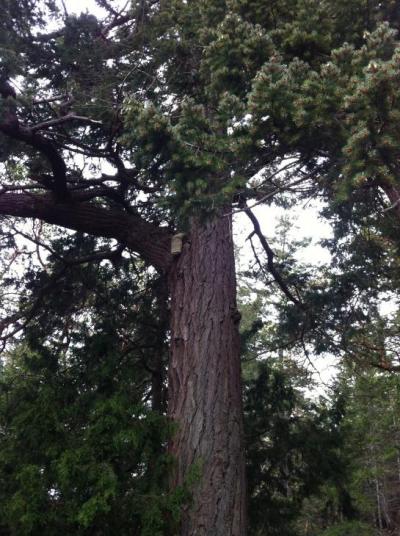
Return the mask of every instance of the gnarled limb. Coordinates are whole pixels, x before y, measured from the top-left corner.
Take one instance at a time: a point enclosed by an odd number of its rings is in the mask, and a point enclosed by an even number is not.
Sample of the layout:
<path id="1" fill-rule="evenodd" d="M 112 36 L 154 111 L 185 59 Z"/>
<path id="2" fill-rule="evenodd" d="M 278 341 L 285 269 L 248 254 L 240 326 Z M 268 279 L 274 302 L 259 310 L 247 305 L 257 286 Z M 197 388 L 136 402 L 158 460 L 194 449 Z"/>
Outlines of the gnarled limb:
<path id="1" fill-rule="evenodd" d="M 51 194 L 36 195 L 25 193 L 18 193 L 11 192 L 0 195 L 0 215 L 5 215 L 26 218 L 37 218 L 45 222 L 100 237 L 113 238 L 141 255 L 143 259 L 161 272 L 166 272 L 171 264 L 172 258 L 170 252 L 170 245 L 171 235 L 166 229 L 152 224 L 143 219 L 139 214 L 128 214 L 122 211 L 106 209 L 87 202 L 70 201 L 62 202 L 56 202 Z"/>

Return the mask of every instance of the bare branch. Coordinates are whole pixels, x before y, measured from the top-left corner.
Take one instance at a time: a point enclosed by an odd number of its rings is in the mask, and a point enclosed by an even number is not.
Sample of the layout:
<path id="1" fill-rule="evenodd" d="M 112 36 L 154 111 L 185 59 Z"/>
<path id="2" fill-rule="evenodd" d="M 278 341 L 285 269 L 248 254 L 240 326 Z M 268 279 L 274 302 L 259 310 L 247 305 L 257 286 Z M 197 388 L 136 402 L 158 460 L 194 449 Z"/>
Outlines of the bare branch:
<path id="1" fill-rule="evenodd" d="M 66 5 L 64 1 L 65 0 L 61 0 L 61 2 L 64 12 L 64 17 L 67 18 L 69 16 L 68 11 L 66 7 Z"/>
<path id="2" fill-rule="evenodd" d="M 35 132 L 39 130 L 43 130 L 53 126 L 57 126 L 70 121 L 75 121 L 84 122 L 89 124 L 98 125 L 96 126 L 102 125 L 102 122 L 87 117 L 75 115 L 71 113 L 64 116 L 56 118 L 31 126 L 29 130 L 32 132 Z"/>
<path id="3" fill-rule="evenodd" d="M 252 209 L 261 204 L 274 197 L 278 193 L 285 191 L 289 191 L 293 187 L 305 182 L 311 177 L 311 175 L 307 175 L 288 184 L 279 186 L 264 195 L 259 199 L 251 205 L 248 209 Z M 246 208 L 240 207 L 237 209 L 226 215 L 232 215 L 243 212 L 246 212 Z"/>
<path id="4" fill-rule="evenodd" d="M 254 214 L 247 206 L 243 200 L 242 205 L 242 209 L 247 215 L 251 221 L 253 225 L 254 229 L 254 234 L 256 234 L 267 256 L 267 266 L 269 271 L 280 288 L 287 298 L 295 304 L 299 306 L 304 307 L 300 300 L 293 294 L 277 269 L 274 263 L 274 259 L 275 255 L 262 232 L 258 220 Z"/>

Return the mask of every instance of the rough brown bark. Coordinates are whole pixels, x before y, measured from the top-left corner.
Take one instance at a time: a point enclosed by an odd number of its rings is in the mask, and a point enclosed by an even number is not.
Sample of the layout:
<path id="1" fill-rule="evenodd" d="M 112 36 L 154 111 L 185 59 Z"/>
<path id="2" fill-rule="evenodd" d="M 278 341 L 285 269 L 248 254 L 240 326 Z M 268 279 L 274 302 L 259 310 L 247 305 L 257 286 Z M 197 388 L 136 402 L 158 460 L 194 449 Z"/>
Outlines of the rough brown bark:
<path id="1" fill-rule="evenodd" d="M 67 202 L 56 202 L 51 194 L 36 195 L 25 193 L 12 193 L 8 192 L 0 195 L 0 215 L 6 215 L 27 218 L 37 218 L 48 223 L 102 237 L 113 238 L 140 254 L 142 258 L 161 272 L 166 272 L 171 262 L 170 245 L 171 238 L 169 232 L 164 228 L 153 225 L 143 219 L 139 215 L 131 214 L 121 211 L 102 208 L 91 203 L 71 200 Z"/>
<path id="2" fill-rule="evenodd" d="M 171 306 L 171 357 L 169 369 L 169 415 L 176 423 L 177 428 L 171 446 L 171 452 L 176 457 L 175 485 L 183 485 L 194 469 L 200 470 L 200 477 L 192 489 L 192 504 L 183 514 L 180 536 L 242 536 L 246 535 L 244 461 L 238 325 L 240 316 L 236 307 L 236 286 L 230 217 L 223 216 L 205 224 L 195 223 L 170 274 Z"/>

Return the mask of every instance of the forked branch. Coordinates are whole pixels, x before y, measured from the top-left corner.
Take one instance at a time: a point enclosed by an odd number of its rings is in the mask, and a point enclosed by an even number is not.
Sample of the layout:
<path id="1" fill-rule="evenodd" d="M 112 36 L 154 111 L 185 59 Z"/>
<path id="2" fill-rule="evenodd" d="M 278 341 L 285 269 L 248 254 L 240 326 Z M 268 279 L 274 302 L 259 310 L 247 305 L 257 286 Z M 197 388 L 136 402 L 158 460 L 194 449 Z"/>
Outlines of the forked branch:
<path id="1" fill-rule="evenodd" d="M 294 295 L 278 270 L 275 265 L 274 261 L 275 255 L 262 232 L 258 219 L 244 201 L 242 203 L 242 209 L 252 222 L 254 230 L 250 236 L 255 235 L 257 236 L 267 256 L 267 265 L 268 269 L 278 286 L 289 300 L 298 306 L 304 307 L 301 301 Z"/>

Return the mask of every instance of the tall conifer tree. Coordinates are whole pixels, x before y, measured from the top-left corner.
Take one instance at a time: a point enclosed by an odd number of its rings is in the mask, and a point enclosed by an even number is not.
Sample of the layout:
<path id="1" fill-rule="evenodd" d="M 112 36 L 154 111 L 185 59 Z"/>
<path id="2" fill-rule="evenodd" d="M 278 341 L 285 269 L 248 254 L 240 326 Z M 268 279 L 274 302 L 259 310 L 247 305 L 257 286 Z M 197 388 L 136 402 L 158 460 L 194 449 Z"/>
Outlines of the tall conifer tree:
<path id="1" fill-rule="evenodd" d="M 114 241 L 137 254 L 161 275 L 170 297 L 170 354 L 168 388 L 168 414 L 177 426 L 169 449 L 177 460 L 172 485 L 184 485 L 195 472 L 199 476 L 192 490 L 192 505 L 182 513 L 180 535 L 246 535 L 246 504 L 238 326 L 231 215 L 238 208 L 249 216 L 268 258 L 268 267 L 278 287 L 301 313 L 308 315 L 300 290 L 285 281 L 274 263 L 273 254 L 246 202 L 269 202 L 285 191 L 299 195 L 319 194 L 359 225 L 372 206 L 387 210 L 374 225 L 389 236 L 393 235 L 392 217 L 399 217 L 398 151 L 399 77 L 397 36 L 390 26 L 399 26 L 397 2 L 282 0 L 266 4 L 261 0 L 133 1 L 122 10 L 112 0 L 97 0 L 105 12 L 102 20 L 89 13 L 74 17 L 51 1 L 7 0 L 1 14 L 0 67 L 2 184 L 0 215 L 32 219 Z M 50 16 L 54 18 L 51 31 L 45 27 Z M 354 215 L 344 209 L 355 206 Z"/>

